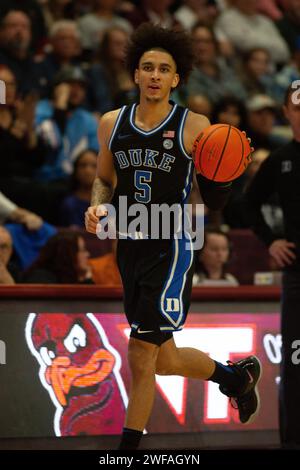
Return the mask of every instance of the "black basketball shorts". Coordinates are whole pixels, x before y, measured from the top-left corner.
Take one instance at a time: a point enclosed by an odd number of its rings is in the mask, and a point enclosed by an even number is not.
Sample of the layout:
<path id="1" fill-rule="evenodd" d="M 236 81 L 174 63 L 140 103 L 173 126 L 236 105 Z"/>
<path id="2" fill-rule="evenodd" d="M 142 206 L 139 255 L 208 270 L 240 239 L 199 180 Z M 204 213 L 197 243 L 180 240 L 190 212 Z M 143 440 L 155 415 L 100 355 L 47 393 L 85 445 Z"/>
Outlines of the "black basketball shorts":
<path id="1" fill-rule="evenodd" d="M 194 258 L 190 236 L 175 238 L 171 240 L 140 240 L 118 239 L 117 259 L 124 290 L 124 305 L 126 317 L 131 328 L 131 336 L 155 344 L 159 346 L 172 337 L 172 332 L 182 330 L 189 309 L 192 285 L 192 279 L 194 268 Z"/>

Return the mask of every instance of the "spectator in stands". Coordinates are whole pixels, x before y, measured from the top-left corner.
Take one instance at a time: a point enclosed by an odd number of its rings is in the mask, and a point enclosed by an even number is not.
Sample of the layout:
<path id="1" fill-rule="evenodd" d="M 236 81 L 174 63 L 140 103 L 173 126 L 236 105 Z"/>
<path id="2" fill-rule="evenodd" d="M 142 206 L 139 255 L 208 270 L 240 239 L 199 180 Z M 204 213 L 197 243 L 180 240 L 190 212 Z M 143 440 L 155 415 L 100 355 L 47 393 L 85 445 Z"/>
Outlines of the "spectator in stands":
<path id="1" fill-rule="evenodd" d="M 38 258 L 27 271 L 24 276 L 24 282 L 29 283 L 57 284 L 93 284 L 90 267 L 88 263 L 89 253 L 86 248 L 85 242 L 81 235 L 77 232 L 71 231 L 60 231 L 48 240 L 46 244 L 42 249 Z"/>
<path id="2" fill-rule="evenodd" d="M 22 11 L 11 10 L 0 19 L 0 64 L 4 64 L 11 69 L 15 76 L 20 90 L 24 94 L 25 94 L 37 87 L 37 79 L 35 66 L 32 55 L 30 51 L 30 46 L 32 37 L 31 28 L 31 24 L 29 16 Z"/>
<path id="3" fill-rule="evenodd" d="M 169 9 L 174 2 L 174 0 L 141 0 L 141 5 L 135 7 L 135 9 L 126 16 L 132 25 L 134 29 L 138 27 L 141 23 L 146 22 L 150 22 L 154 24 L 159 24 L 161 27 L 168 28 L 180 27 L 181 25 L 171 13 Z"/>
<path id="4" fill-rule="evenodd" d="M 89 50 L 94 51 L 98 48 L 104 32 L 105 31 L 113 27 L 118 26 L 126 31 L 130 34 L 132 32 L 132 28 L 129 22 L 123 18 L 115 14 L 117 4 L 117 0 L 95 0 L 94 5 L 94 10 L 91 12 L 81 17 L 78 21 L 79 28 L 82 36 L 82 40 L 83 48 Z"/>
<path id="5" fill-rule="evenodd" d="M 297 80 L 300 80 L 300 34 L 296 41 L 294 49 L 292 53 L 292 57 L 290 63 L 284 66 L 276 75 L 275 79 L 276 85 L 277 101 L 281 104 L 283 104 L 286 90 L 290 85 L 292 83 Z"/>
<path id="6" fill-rule="evenodd" d="M 48 31 L 52 31 L 51 30 L 55 23 L 61 20 L 70 19 L 74 19 L 75 13 L 76 3 L 73 2 L 73 0 L 42 0 L 42 11 L 45 23 Z"/>
<path id="7" fill-rule="evenodd" d="M 246 96 L 245 90 L 231 68 L 229 68 L 218 52 L 218 44 L 213 31 L 210 27 L 202 24 L 197 24 L 192 31 L 192 36 L 195 47 L 195 57 L 196 61 L 195 66 L 184 89 L 187 96 L 202 95 L 209 99 L 212 103 L 216 103 L 219 99 L 227 95 L 232 95 L 243 100 Z"/>
<path id="8" fill-rule="evenodd" d="M 74 163 L 74 168 L 71 180 L 71 184 L 72 194 L 66 197 L 63 201 L 61 207 L 61 226 L 75 226 L 84 228 L 84 214 L 90 204 L 91 196 L 91 192 L 96 173 L 97 157 L 97 153 L 93 150 L 86 149 L 77 158 Z"/>
<path id="9" fill-rule="evenodd" d="M 24 224 L 28 230 L 36 230 L 40 228 L 43 222 L 41 218 L 37 215 L 23 208 L 19 207 L 0 192 L 0 224 L 7 222 L 11 222 Z"/>
<path id="10" fill-rule="evenodd" d="M 53 25 L 50 31 L 50 40 L 51 52 L 40 58 L 36 59 L 36 68 L 38 72 L 39 80 L 39 91 L 41 98 L 50 98 L 51 85 L 55 77 L 61 69 L 61 68 L 69 65 L 80 66 L 81 44 L 81 40 L 79 31 L 76 22 L 69 20 L 60 20 Z"/>
<path id="11" fill-rule="evenodd" d="M 295 50 L 297 40 L 300 35 L 300 4 L 299 0 L 284 0 L 284 14 L 282 18 L 277 22 L 277 27 L 283 37 L 287 43 L 292 54 Z"/>
<path id="12" fill-rule="evenodd" d="M 80 152 L 85 149 L 89 148 L 98 152 L 97 129 L 98 123 L 96 118 L 91 113 L 81 108 L 86 98 L 86 89 L 87 81 L 86 77 L 80 68 L 69 66 L 61 70 L 56 78 L 54 86 L 52 100 L 43 100 L 38 103 L 36 111 L 36 127 L 38 135 L 48 144 L 48 151 L 46 155 L 47 161 L 39 170 L 36 175 L 39 180 L 48 181 L 62 181 L 62 184 L 65 188 L 65 181 L 71 174 L 73 170 L 74 161 Z"/>
<path id="13" fill-rule="evenodd" d="M 219 100 L 214 106 L 212 114 L 211 119 L 212 124 L 219 123 L 223 123 L 231 125 L 240 129 L 240 130 L 244 130 L 246 126 L 246 109 L 244 103 L 240 100 L 236 98 L 232 97 L 224 97 Z"/>
<path id="14" fill-rule="evenodd" d="M 237 51 L 244 52 L 254 48 L 265 48 L 270 54 L 272 61 L 278 63 L 286 63 L 289 58 L 289 50 L 285 41 L 279 33 L 273 22 L 265 16 L 258 13 L 258 0 L 233 0 L 230 8 L 224 10 L 216 21 L 216 32 L 218 37 L 223 35 L 233 44 Z"/>
<path id="15" fill-rule="evenodd" d="M 18 93 L 16 79 L 12 71 L 5 66 L 0 66 L 0 80 L 4 81 L 6 88 L 6 104 L 0 106 L 0 132 L 1 152 L 0 160 L 1 164 L 0 181 L 0 190 L 17 205 L 39 214 L 44 204 L 44 195 L 43 188 L 38 184 L 32 181 L 33 175 L 37 168 L 43 164 L 45 147 L 41 140 L 37 136 L 34 129 L 34 117 L 36 102 L 36 97 L 32 95 L 28 95 L 24 100 L 18 99 Z"/>
<path id="16" fill-rule="evenodd" d="M 282 138 L 275 135 L 274 130 L 277 106 L 274 100 L 270 97 L 266 95 L 255 95 L 247 101 L 247 110 L 248 114 L 247 119 L 248 123 L 247 130 L 247 134 L 251 141 L 254 148 L 264 148 L 268 150 L 273 150 L 283 143 Z"/>
<path id="17" fill-rule="evenodd" d="M 0 284 L 10 285 L 14 284 L 20 280 L 20 272 L 16 266 L 12 263 L 11 259 L 13 252 L 13 246 L 12 239 L 8 230 L 4 227 L 0 225 Z"/>
<path id="18" fill-rule="evenodd" d="M 282 16 L 281 5 L 285 0 L 282 1 L 278 0 L 260 0 L 258 3 L 258 11 L 263 14 L 267 16 L 274 21 L 280 19 Z"/>
<path id="19" fill-rule="evenodd" d="M 1 0 L 0 7 L 0 18 L 6 15 L 9 11 L 13 10 L 18 11 L 23 11 L 30 19 L 32 27 L 32 45 L 34 49 L 39 46 L 42 42 L 46 35 L 46 26 L 44 20 L 41 6 L 39 1 L 35 0 Z"/>
<path id="20" fill-rule="evenodd" d="M 195 23 L 201 22 L 205 24 L 212 25 L 217 15 L 217 5 L 213 2 L 209 0 L 183 0 L 181 5 L 175 12 L 174 16 L 184 29 L 190 31 L 197 24 Z"/>
<path id="21" fill-rule="evenodd" d="M 193 285 L 220 286 L 238 286 L 238 281 L 234 276 L 227 272 L 227 265 L 230 255 L 230 241 L 227 234 L 217 229 L 205 229 L 205 237 L 204 246 L 196 258 L 195 271 L 193 278 Z"/>
<path id="22" fill-rule="evenodd" d="M 244 53 L 242 59 L 239 74 L 240 79 L 249 97 L 256 94 L 266 94 L 276 99 L 276 86 L 274 78 L 274 71 L 272 71 L 271 57 L 268 51 L 262 48 L 254 48 Z"/>
<path id="23" fill-rule="evenodd" d="M 122 283 L 116 259 L 117 241 L 113 239 L 112 244 L 112 248 L 110 252 L 106 254 L 96 258 L 90 258 L 89 262 L 92 272 L 92 276 L 94 283 L 103 286 L 116 286 L 121 287 Z"/>
<path id="24" fill-rule="evenodd" d="M 184 102 L 179 102 L 179 104 L 185 105 L 186 104 L 189 109 L 194 112 L 199 114 L 203 114 L 209 118 L 210 120 L 211 118 L 213 108 L 212 104 L 208 98 L 202 95 L 192 95 L 187 98 L 186 103 Z M 177 103 L 178 99 L 174 99 L 176 100 Z M 175 94 L 176 92 L 178 90 L 175 90 Z"/>
<path id="25" fill-rule="evenodd" d="M 89 72 L 91 95 L 90 100 L 92 105 L 92 109 L 102 114 L 106 112 L 132 102 L 137 98 L 137 89 L 124 63 L 125 57 L 125 50 L 129 37 L 128 33 L 121 28 L 117 27 L 113 27 L 105 32 L 101 44 L 98 57 L 100 63 L 95 63 L 91 68 Z"/>

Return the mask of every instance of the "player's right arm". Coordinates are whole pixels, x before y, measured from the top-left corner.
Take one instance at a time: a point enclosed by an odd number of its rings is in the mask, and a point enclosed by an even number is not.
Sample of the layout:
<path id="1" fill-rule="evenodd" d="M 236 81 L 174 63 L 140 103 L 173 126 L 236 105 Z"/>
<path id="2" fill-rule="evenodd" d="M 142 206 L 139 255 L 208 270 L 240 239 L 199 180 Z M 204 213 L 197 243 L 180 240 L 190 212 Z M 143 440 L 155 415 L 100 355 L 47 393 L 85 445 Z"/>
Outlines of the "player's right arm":
<path id="1" fill-rule="evenodd" d="M 85 226 L 87 231 L 95 234 L 97 230 L 97 226 L 99 222 L 99 217 L 104 216 L 107 214 L 104 204 L 110 202 L 113 196 L 114 190 L 117 182 L 117 178 L 113 160 L 113 155 L 109 148 L 109 142 L 113 128 L 120 110 L 119 109 L 107 113 L 103 115 L 99 123 L 98 136 L 100 148 L 97 161 L 97 168 L 96 177 L 93 184 L 91 200 L 91 204 L 85 214 Z"/>

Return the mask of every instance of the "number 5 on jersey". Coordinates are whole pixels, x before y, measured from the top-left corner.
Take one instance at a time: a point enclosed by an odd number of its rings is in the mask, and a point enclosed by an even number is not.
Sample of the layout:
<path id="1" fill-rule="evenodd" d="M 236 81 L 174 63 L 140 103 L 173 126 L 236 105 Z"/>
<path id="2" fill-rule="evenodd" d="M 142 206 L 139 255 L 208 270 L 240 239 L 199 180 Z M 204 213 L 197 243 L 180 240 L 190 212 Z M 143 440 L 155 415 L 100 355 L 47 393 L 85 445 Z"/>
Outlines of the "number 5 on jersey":
<path id="1" fill-rule="evenodd" d="M 150 171 L 136 170 L 134 176 L 134 183 L 135 187 L 139 190 L 139 192 L 135 192 L 135 198 L 137 202 L 142 203 L 146 203 L 150 202 L 151 198 L 151 188 L 149 184 L 146 184 L 152 181 L 152 172 Z"/>

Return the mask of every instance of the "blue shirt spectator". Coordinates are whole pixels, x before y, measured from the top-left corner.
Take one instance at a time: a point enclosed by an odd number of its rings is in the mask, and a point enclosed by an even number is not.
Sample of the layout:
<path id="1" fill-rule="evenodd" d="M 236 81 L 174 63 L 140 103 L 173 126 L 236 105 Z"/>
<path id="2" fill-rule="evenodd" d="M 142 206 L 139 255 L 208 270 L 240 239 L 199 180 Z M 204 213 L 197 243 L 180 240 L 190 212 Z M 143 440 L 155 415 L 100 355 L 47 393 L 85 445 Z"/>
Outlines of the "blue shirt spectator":
<path id="1" fill-rule="evenodd" d="M 47 181 L 55 180 L 66 178 L 72 173 L 74 161 L 80 152 L 88 148 L 99 151 L 97 136 L 98 121 L 93 114 L 81 108 L 81 104 L 84 102 L 86 94 L 85 83 L 85 77 L 80 70 L 73 67 L 69 67 L 62 70 L 57 78 L 52 100 L 43 100 L 38 103 L 36 111 L 36 127 L 38 135 L 41 136 L 48 146 L 48 152 L 46 156 L 46 161 L 39 169 L 36 173 L 36 179 Z"/>

